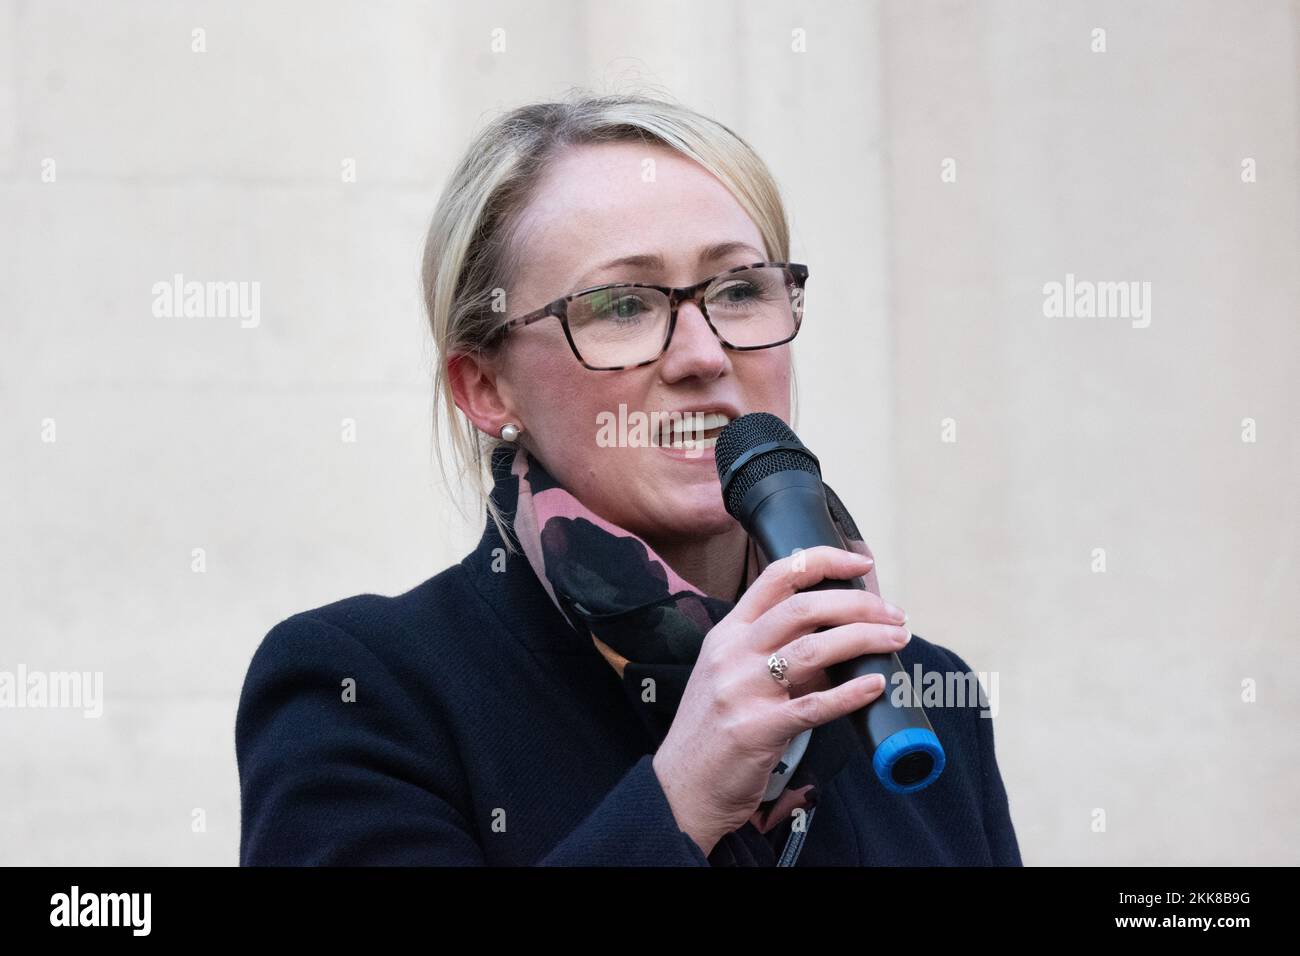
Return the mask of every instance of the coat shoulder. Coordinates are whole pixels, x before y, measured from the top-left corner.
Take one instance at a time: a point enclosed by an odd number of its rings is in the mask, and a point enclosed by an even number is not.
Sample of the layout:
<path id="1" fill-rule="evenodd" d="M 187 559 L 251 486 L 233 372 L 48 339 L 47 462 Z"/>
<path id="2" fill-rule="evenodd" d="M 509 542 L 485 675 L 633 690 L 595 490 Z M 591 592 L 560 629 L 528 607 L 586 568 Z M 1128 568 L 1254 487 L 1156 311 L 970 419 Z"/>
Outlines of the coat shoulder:
<path id="1" fill-rule="evenodd" d="M 900 660 L 909 664 L 920 663 L 925 670 L 969 672 L 971 668 L 956 652 L 945 646 L 928 640 L 914 633 L 911 640 L 899 653 Z"/>
<path id="2" fill-rule="evenodd" d="M 331 653 L 341 640 L 358 653 L 367 652 L 391 671 L 400 672 L 410 665 L 412 652 L 424 657 L 453 641 L 476 612 L 477 596 L 461 564 L 454 564 L 403 593 L 389 596 L 369 592 L 356 594 L 292 614 L 271 627 L 260 642 L 250 663 L 249 674 L 304 654 Z"/>

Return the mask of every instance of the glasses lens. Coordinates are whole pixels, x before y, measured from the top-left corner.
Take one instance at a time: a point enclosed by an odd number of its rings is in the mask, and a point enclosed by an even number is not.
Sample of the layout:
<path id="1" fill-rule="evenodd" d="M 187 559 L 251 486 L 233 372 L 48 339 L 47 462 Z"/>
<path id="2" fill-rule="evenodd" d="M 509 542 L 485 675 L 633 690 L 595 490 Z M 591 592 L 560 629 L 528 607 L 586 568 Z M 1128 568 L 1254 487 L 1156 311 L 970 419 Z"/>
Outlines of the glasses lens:
<path id="1" fill-rule="evenodd" d="M 722 337 L 731 345 L 741 347 L 763 347 L 787 341 L 795 334 L 803 309 L 802 294 L 792 273 L 783 267 L 769 266 L 738 271 L 722 277 L 708 292 L 706 303 L 708 316 Z"/>
<path id="2" fill-rule="evenodd" d="M 571 301 L 568 308 L 568 322 L 574 343 L 587 364 L 601 368 L 611 368 L 635 365 L 655 358 L 661 352 L 667 332 L 670 311 L 668 297 L 656 290 L 631 286 L 618 286 L 592 292 Z"/>

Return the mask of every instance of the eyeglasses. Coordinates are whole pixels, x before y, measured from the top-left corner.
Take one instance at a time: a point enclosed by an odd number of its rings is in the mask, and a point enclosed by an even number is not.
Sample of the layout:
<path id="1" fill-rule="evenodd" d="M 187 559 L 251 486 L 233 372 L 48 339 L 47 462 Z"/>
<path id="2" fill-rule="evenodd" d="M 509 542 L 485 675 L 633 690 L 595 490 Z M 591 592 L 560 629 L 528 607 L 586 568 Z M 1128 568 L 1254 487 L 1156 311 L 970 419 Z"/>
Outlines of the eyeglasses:
<path id="1" fill-rule="evenodd" d="M 669 348 L 681 303 L 695 301 L 709 326 L 725 348 L 740 351 L 770 348 L 791 341 L 798 332 L 803 318 L 804 290 L 809 271 L 805 265 L 785 262 L 763 262 L 735 267 L 689 287 L 674 288 L 642 283 L 607 284 L 575 292 L 537 310 L 505 322 L 492 333 L 488 345 L 495 344 L 513 328 L 525 326 L 549 317 L 559 318 L 571 350 L 583 366 L 594 371 L 616 371 L 655 363 Z"/>

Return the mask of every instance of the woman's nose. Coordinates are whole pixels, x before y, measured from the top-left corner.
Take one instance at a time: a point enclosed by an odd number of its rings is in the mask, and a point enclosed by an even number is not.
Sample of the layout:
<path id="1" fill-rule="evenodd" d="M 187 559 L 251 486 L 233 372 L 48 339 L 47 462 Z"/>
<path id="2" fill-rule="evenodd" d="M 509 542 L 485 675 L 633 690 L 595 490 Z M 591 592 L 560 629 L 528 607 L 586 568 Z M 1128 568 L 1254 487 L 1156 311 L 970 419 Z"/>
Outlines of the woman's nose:
<path id="1" fill-rule="evenodd" d="M 667 351 L 661 360 L 663 377 L 669 381 L 692 376 L 709 378 L 716 377 L 727 363 L 728 357 L 722 343 L 713 332 L 703 314 L 694 302 L 686 302 L 679 306 L 675 328 Z"/>

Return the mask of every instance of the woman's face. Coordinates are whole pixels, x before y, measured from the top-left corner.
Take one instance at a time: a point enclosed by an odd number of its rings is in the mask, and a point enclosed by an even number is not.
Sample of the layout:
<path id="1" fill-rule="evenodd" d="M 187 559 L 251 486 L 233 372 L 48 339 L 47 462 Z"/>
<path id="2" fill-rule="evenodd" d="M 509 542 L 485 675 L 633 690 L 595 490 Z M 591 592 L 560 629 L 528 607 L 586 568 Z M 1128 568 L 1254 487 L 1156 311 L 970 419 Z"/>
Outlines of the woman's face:
<path id="1" fill-rule="evenodd" d="M 676 328 L 667 352 L 653 365 L 616 371 L 590 371 L 579 363 L 568 346 L 560 322 L 551 318 L 512 330 L 497 361 L 494 387 L 506 415 L 489 429 L 511 420 L 523 426 L 522 442 L 570 492 L 600 516 L 641 536 L 661 540 L 715 535 L 736 527 L 722 503 L 713 450 L 668 449 L 661 443 L 605 447 L 610 419 L 617 423 L 623 404 L 630 423 L 634 413 L 719 411 L 731 418 L 763 410 L 789 421 L 790 345 L 741 352 L 724 349 L 694 302 L 679 306 Z M 669 149 L 626 142 L 574 147 L 550 167 L 520 222 L 521 271 L 508 295 L 508 316 L 522 315 L 569 293 L 607 282 L 636 281 L 676 287 L 691 285 L 726 269 L 768 259 L 759 230 L 726 188 L 703 168 Z M 652 260 L 634 264 L 609 264 L 632 255 Z M 644 175 L 653 159 L 653 177 Z"/>

